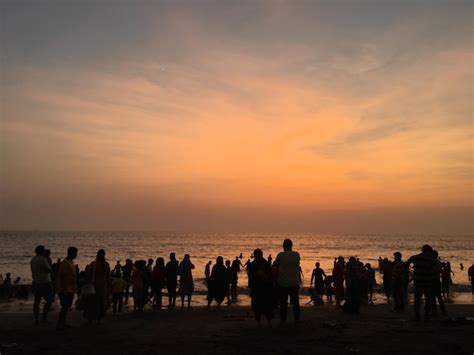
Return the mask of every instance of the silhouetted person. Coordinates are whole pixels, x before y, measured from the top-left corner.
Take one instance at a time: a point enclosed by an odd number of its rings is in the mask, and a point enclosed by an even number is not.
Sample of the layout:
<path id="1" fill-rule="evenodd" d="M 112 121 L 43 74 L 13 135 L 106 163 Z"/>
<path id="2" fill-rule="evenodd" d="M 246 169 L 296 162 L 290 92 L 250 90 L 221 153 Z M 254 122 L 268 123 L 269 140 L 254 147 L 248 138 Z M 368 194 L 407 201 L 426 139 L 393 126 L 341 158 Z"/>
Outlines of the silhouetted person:
<path id="1" fill-rule="evenodd" d="M 57 277 L 59 270 L 59 269 L 61 262 L 61 258 L 58 258 L 56 263 L 53 263 L 52 268 L 51 274 L 51 278 L 52 298 L 52 302 L 54 302 L 54 300 L 57 290 L 56 292 Z"/>
<path id="2" fill-rule="evenodd" d="M 74 294 L 76 291 L 76 283 L 77 279 L 76 268 L 73 262 L 73 260 L 77 257 L 78 249 L 74 247 L 69 247 L 67 251 L 67 257 L 63 259 L 59 268 L 57 283 L 57 289 L 61 305 L 61 308 L 58 319 L 57 330 L 63 330 L 67 327 L 65 323 L 67 314 L 73 303 Z"/>
<path id="3" fill-rule="evenodd" d="M 226 260 L 225 262 L 226 270 L 226 292 L 227 304 L 231 304 L 231 295 L 230 288 L 232 276 L 234 272 L 234 270 L 231 264 L 231 262 L 230 260 Z"/>
<path id="4" fill-rule="evenodd" d="M 179 291 L 181 298 L 181 307 L 184 308 L 185 297 L 187 297 L 187 307 L 191 309 L 191 303 L 192 295 L 194 291 L 194 284 L 192 274 L 192 269 L 196 268 L 192 263 L 190 259 L 190 255 L 186 253 L 178 268 L 178 272 L 180 276 L 180 282 Z"/>
<path id="5" fill-rule="evenodd" d="M 332 301 L 333 291 L 333 281 L 334 283 L 333 276 L 331 275 L 329 275 L 325 277 L 324 281 L 326 296 L 327 301 Z"/>
<path id="6" fill-rule="evenodd" d="M 227 283 L 226 274 L 226 268 L 222 256 L 218 256 L 215 264 L 212 269 L 208 284 L 208 292 L 207 299 L 208 303 L 207 307 L 209 308 L 213 300 L 217 301 L 218 309 L 225 298 L 226 292 L 226 287 Z"/>
<path id="7" fill-rule="evenodd" d="M 373 304 L 373 300 L 374 286 L 376 285 L 375 270 L 372 268 L 370 263 L 367 263 L 366 265 L 365 263 L 366 273 L 368 292 L 368 300 L 369 304 Z"/>
<path id="8" fill-rule="evenodd" d="M 355 257 L 352 256 L 346 265 L 345 276 L 346 285 L 345 302 L 343 306 L 343 311 L 350 313 L 358 313 L 359 311 L 361 301 L 360 282 L 360 278 L 362 274 L 363 269 L 357 261 Z"/>
<path id="9" fill-rule="evenodd" d="M 460 270 L 463 271 L 464 270 L 464 266 L 463 263 L 460 263 Z"/>
<path id="10" fill-rule="evenodd" d="M 178 274 L 178 266 L 179 264 L 175 257 L 175 253 L 170 253 L 170 261 L 166 265 L 165 269 L 166 273 L 166 279 L 168 294 L 169 303 L 168 307 L 175 307 L 176 297 L 177 280 Z"/>
<path id="11" fill-rule="evenodd" d="M 293 309 L 293 313 L 295 321 L 298 322 L 300 318 L 299 289 L 300 281 L 300 257 L 299 253 L 292 250 L 293 242 L 289 239 L 285 239 L 283 243 L 283 251 L 278 254 L 274 263 L 274 267 L 277 271 L 277 282 L 280 301 L 280 322 L 285 323 L 287 318 L 288 298 L 289 296 Z"/>
<path id="12" fill-rule="evenodd" d="M 391 286 L 394 303 L 394 311 L 399 312 L 403 312 L 405 303 L 404 289 L 405 265 L 402 260 L 402 254 L 399 252 L 394 252 L 394 260 L 392 270 L 392 286 Z"/>
<path id="13" fill-rule="evenodd" d="M 205 278 L 205 282 L 208 283 L 209 277 L 210 277 L 212 261 L 210 260 L 209 260 L 205 267 L 205 272 L 204 270 Z"/>
<path id="14" fill-rule="evenodd" d="M 237 273 L 240 272 L 241 267 L 244 267 L 244 265 L 243 265 L 238 257 L 237 257 L 233 260 L 232 265 L 232 267 Z"/>
<path id="15" fill-rule="evenodd" d="M 144 299 L 144 304 L 147 304 L 150 298 L 150 294 L 151 282 L 153 266 L 154 260 L 150 258 L 147 261 L 144 278 L 144 295 L 143 293 Z"/>
<path id="16" fill-rule="evenodd" d="M 47 323 L 47 318 L 48 312 L 53 301 L 53 297 L 51 283 L 51 273 L 52 269 L 45 256 L 45 246 L 40 245 L 35 248 L 35 257 L 33 257 L 30 263 L 32 278 L 34 297 L 33 311 L 34 311 L 35 324 L 39 324 L 40 305 L 42 299 L 46 300 L 45 301 L 42 318 L 43 323 Z"/>
<path id="17" fill-rule="evenodd" d="M 134 310 L 136 312 L 142 313 L 144 306 L 144 279 L 145 275 L 146 263 L 144 260 L 136 260 L 135 263 L 131 278 L 131 283 L 133 288 Z"/>
<path id="18" fill-rule="evenodd" d="M 451 265 L 450 262 L 446 262 L 441 272 L 442 288 L 442 295 L 447 298 L 449 297 L 450 292 L 450 288 L 452 284 L 452 280 L 451 275 L 454 275 L 454 273 L 451 269 Z"/>
<path id="19" fill-rule="evenodd" d="M 264 259 L 262 250 L 257 248 L 254 252 L 254 261 L 251 263 L 249 271 L 249 282 L 250 288 L 251 306 L 255 316 L 255 319 L 260 323 L 262 314 L 266 316 L 268 323 L 274 318 L 274 296 L 273 277 L 269 261 Z"/>
<path id="20" fill-rule="evenodd" d="M 316 263 L 311 276 L 310 285 L 312 285 L 314 280 L 314 287 L 316 294 L 320 296 L 324 295 L 324 279 L 326 275 L 323 269 L 320 268 L 320 264 L 321 263 L 317 262 Z"/>
<path id="21" fill-rule="evenodd" d="M 237 292 L 238 276 L 238 272 L 240 269 L 240 259 L 239 262 L 239 268 L 235 267 L 235 259 L 234 262 L 228 276 L 229 276 L 230 292 L 230 297 L 233 303 L 237 301 Z"/>
<path id="22" fill-rule="evenodd" d="M 125 292 L 125 301 L 128 302 L 129 296 L 129 292 L 131 284 L 131 280 L 132 272 L 134 267 L 133 265 L 133 261 L 130 259 L 126 259 L 126 263 L 125 264 L 122 268 L 122 275 L 123 279 L 127 282 L 127 286 Z"/>
<path id="23" fill-rule="evenodd" d="M 9 301 L 12 296 L 12 286 L 11 273 L 6 273 L 6 276 L 2 285 L 3 288 L 7 299 Z"/>
<path id="24" fill-rule="evenodd" d="M 441 292 L 441 283 L 440 279 L 442 266 L 438 256 L 439 255 L 437 251 L 433 249 L 433 256 L 436 262 L 435 269 L 432 286 L 432 315 L 434 318 L 437 314 L 437 303 L 439 303 L 442 315 L 446 315 L 446 311 L 444 301 Z"/>
<path id="25" fill-rule="evenodd" d="M 474 263 L 469 267 L 468 272 L 468 280 L 471 281 L 471 291 L 474 295 Z"/>
<path id="26" fill-rule="evenodd" d="M 87 276 L 89 281 L 94 285 L 95 293 L 90 295 L 84 302 L 84 312 L 83 316 L 87 319 L 89 324 L 95 319 L 99 324 L 102 318 L 104 317 L 109 304 L 109 300 L 111 285 L 111 272 L 109 263 L 105 259 L 105 249 L 100 249 L 97 253 L 95 261 L 92 262 L 89 269 L 90 275 Z"/>
<path id="27" fill-rule="evenodd" d="M 339 257 L 335 259 L 334 264 L 333 271 L 334 287 L 334 291 L 336 302 L 336 306 L 341 306 L 341 302 L 344 298 L 345 290 L 344 291 L 345 268 L 345 262 L 343 257 L 339 255 Z"/>
<path id="28" fill-rule="evenodd" d="M 273 259 L 271 254 L 270 253 L 267 259 L 270 266 L 271 268 L 272 266 Z"/>
<path id="29" fill-rule="evenodd" d="M 115 265 L 113 270 L 112 271 L 112 276 L 116 275 L 114 274 L 116 273 L 120 273 L 122 276 L 122 266 L 120 262 L 120 260 L 118 260 Z"/>
<path id="30" fill-rule="evenodd" d="M 121 274 L 120 269 L 114 268 L 115 271 L 113 275 L 112 284 L 112 293 L 113 309 L 113 313 L 119 312 L 119 314 L 122 310 L 124 296 L 124 292 L 127 286 L 127 282 L 123 279 Z"/>
<path id="31" fill-rule="evenodd" d="M 157 257 L 155 265 L 152 274 L 152 284 L 154 296 L 153 301 L 153 306 L 159 309 L 163 308 L 162 307 L 162 290 L 166 284 L 166 276 L 164 260 L 162 257 Z"/>
<path id="32" fill-rule="evenodd" d="M 385 296 L 386 294 L 387 303 L 390 303 L 390 297 L 392 293 L 391 287 L 392 285 L 392 273 L 393 263 L 386 258 L 384 258 L 381 264 L 381 272 L 383 275 L 383 285 Z"/>
<path id="33" fill-rule="evenodd" d="M 414 300 L 415 320 L 420 321 L 420 314 L 421 300 L 424 295 L 425 303 L 425 320 L 430 320 L 430 314 L 431 302 L 432 298 L 431 295 L 433 279 L 435 275 L 436 260 L 433 256 L 433 251 L 430 245 L 424 245 L 422 248 L 422 253 L 410 257 L 406 262 L 408 266 L 413 264 L 414 268 L 413 278 L 414 284 Z"/>

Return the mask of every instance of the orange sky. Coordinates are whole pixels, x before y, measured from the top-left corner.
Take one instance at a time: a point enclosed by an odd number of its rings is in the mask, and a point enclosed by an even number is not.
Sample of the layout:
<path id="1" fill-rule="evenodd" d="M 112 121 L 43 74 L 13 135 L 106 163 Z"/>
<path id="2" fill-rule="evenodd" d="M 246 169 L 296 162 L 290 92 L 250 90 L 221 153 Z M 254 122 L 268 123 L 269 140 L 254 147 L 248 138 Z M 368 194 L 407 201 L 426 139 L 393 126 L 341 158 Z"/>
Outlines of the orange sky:
<path id="1" fill-rule="evenodd" d="M 473 57 L 469 16 L 463 14 L 472 4 L 460 2 L 447 10 L 440 2 L 426 11 L 409 11 L 400 4 L 388 10 L 361 2 L 355 11 L 350 5 L 292 4 L 284 1 L 236 8 L 231 4 L 206 3 L 204 10 L 192 5 L 138 5 L 131 16 L 128 8 L 93 7 L 97 17 L 82 17 L 82 12 L 51 5 L 60 16 L 55 17 L 43 9 L 23 7 L 7 9 L 5 76 L 2 87 L 2 197 L 5 228 L 106 228 L 207 229 L 242 229 L 239 220 L 251 218 L 248 228 L 272 230 L 275 221 L 289 216 L 288 228 L 338 230 L 346 219 L 387 209 L 392 227 L 405 223 L 410 211 L 439 211 L 416 217 L 403 231 L 435 231 L 472 233 L 473 172 L 472 129 Z M 35 46 L 24 33 L 32 19 L 40 22 L 51 15 L 49 27 L 39 27 Z M 446 219 L 426 229 L 425 217 Z M 372 231 L 370 219 L 356 226 L 359 231 Z M 315 224 L 309 211 L 330 217 Z M 66 28 L 63 38 L 56 35 L 55 28 Z M 90 39 L 91 28 L 96 30 L 98 40 Z M 198 210 L 214 211 L 199 218 Z M 459 213 L 438 213 L 443 207 Z M 215 222 L 229 218 L 228 225 Z M 450 25 L 440 33 L 443 22 Z M 375 12 L 368 19 L 366 9 Z"/>

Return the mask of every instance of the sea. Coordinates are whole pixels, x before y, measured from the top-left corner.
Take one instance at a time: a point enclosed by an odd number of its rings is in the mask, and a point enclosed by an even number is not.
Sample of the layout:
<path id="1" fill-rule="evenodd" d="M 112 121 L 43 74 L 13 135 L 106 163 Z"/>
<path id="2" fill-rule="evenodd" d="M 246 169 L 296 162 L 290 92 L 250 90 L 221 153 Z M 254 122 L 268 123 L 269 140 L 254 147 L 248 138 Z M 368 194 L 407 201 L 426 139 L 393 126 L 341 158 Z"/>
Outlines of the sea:
<path id="1" fill-rule="evenodd" d="M 429 244 L 438 251 L 442 260 L 451 262 L 453 273 L 453 298 L 458 302 L 473 302 L 470 291 L 467 270 L 474 262 L 474 235 L 377 235 L 292 233 L 198 233 L 118 231 L 1 231 L 0 236 L 0 273 L 4 275 L 8 272 L 12 273 L 12 278 L 21 277 L 23 283 L 31 283 L 31 275 L 29 263 L 34 254 L 35 247 L 40 244 L 51 250 L 53 262 L 60 258 L 65 258 L 67 247 L 74 246 L 80 250 L 76 262 L 81 269 L 94 260 L 97 250 L 105 249 L 106 257 L 112 268 L 118 260 L 123 265 L 128 257 L 133 260 L 163 257 L 167 261 L 172 251 L 180 260 L 184 254 L 189 254 L 195 267 L 193 274 L 197 294 L 205 294 L 204 271 L 206 263 L 210 260 L 214 263 L 217 256 L 232 260 L 241 255 L 242 264 L 252 257 L 253 250 L 259 248 L 263 250 L 265 258 L 271 255 L 274 259 L 282 249 L 282 243 L 285 238 L 292 238 L 294 250 L 301 254 L 301 265 L 304 277 L 302 289 L 309 287 L 311 273 L 317 261 L 327 273 L 331 273 L 335 257 L 342 256 L 346 258 L 354 256 L 378 269 L 378 257 L 393 259 L 394 251 L 401 251 L 404 260 L 410 256 L 419 253 L 422 245 Z M 247 276 L 244 271 L 239 273 L 239 287 L 245 290 L 247 283 Z M 377 271 L 377 279 L 381 284 L 381 275 Z M 465 270 L 460 270 L 462 263 Z"/>

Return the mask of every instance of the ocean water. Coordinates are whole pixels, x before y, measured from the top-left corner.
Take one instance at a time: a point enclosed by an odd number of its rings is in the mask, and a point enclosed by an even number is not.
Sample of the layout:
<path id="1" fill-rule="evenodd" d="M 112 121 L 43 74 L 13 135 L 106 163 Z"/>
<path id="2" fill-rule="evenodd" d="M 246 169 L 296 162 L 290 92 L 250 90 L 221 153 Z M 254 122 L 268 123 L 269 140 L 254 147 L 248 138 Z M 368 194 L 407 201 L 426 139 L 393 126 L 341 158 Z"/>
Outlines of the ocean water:
<path id="1" fill-rule="evenodd" d="M 79 250 L 77 263 L 81 269 L 93 260 L 98 249 L 102 248 L 106 250 L 106 257 L 112 268 L 119 259 L 123 265 L 126 258 L 141 259 L 164 257 L 166 261 L 170 252 L 175 252 L 179 260 L 186 253 L 190 254 L 195 267 L 193 274 L 197 291 L 205 291 L 203 280 L 205 264 L 210 260 L 215 261 L 216 256 L 220 255 L 231 260 L 243 253 L 242 264 L 251 257 L 252 251 L 256 248 L 261 248 L 267 257 L 270 253 L 274 259 L 282 247 L 282 241 L 286 238 L 293 239 L 294 249 L 301 254 L 305 288 L 309 285 L 310 277 L 316 261 L 320 262 L 323 269 L 327 272 L 331 273 L 334 257 L 341 255 L 345 257 L 355 256 L 377 268 L 379 256 L 392 258 L 393 252 L 401 251 L 404 259 L 418 253 L 423 244 L 429 244 L 438 250 L 442 259 L 451 262 L 454 273 L 453 282 L 459 286 L 461 290 L 467 291 L 468 280 L 467 269 L 474 261 L 474 236 L 470 235 L 426 235 L 330 235 L 308 234 L 255 234 L 251 233 L 239 234 L 226 233 L 212 234 L 196 234 L 153 232 L 117 232 L 71 231 L 58 232 L 36 231 L 26 232 L 2 231 L 0 235 L 0 273 L 11 272 L 13 278 L 20 276 L 26 284 L 31 280 L 29 265 L 35 246 L 41 244 L 51 250 L 52 261 L 65 256 L 67 247 L 76 246 Z M 239 286 L 247 286 L 246 272 L 240 272 L 239 277 Z M 460 262 L 465 265 L 464 271 L 460 271 Z"/>

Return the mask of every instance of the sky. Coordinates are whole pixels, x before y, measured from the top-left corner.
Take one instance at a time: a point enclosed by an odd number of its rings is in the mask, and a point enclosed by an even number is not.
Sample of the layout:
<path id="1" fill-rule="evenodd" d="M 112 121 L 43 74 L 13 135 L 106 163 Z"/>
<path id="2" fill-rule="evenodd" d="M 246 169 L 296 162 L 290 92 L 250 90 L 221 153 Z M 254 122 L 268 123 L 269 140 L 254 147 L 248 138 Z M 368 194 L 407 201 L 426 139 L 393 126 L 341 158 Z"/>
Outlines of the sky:
<path id="1" fill-rule="evenodd" d="M 469 1 L 235 1 L 4 1 L 0 3 L 1 13 L 0 229 L 75 229 L 206 231 L 279 231 L 339 233 L 375 233 L 474 234 L 473 145 L 473 3 Z"/>

